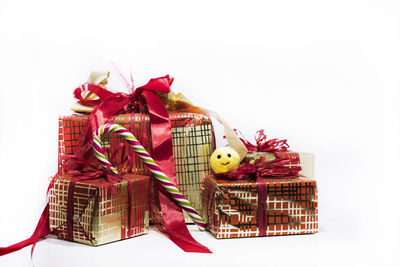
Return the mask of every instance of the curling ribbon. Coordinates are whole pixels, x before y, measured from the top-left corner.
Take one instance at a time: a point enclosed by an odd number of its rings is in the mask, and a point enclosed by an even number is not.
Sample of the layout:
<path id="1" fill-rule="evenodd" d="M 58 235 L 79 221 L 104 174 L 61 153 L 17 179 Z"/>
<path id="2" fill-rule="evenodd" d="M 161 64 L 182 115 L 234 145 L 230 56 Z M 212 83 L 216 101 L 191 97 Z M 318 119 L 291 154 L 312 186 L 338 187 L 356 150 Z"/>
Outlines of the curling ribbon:
<path id="1" fill-rule="evenodd" d="M 284 152 L 288 151 L 289 146 L 287 143 L 287 139 L 280 140 L 278 139 L 273 139 L 267 140 L 267 135 L 265 134 L 263 129 L 257 131 L 255 137 L 256 145 L 255 145 L 251 143 L 243 137 L 243 135 L 241 132 L 235 129 L 235 133 L 237 134 L 239 139 L 247 149 L 248 151 L 253 152 L 269 152 L 273 153 L 280 152 Z M 239 137 L 239 135 L 242 136 L 242 137 Z"/>

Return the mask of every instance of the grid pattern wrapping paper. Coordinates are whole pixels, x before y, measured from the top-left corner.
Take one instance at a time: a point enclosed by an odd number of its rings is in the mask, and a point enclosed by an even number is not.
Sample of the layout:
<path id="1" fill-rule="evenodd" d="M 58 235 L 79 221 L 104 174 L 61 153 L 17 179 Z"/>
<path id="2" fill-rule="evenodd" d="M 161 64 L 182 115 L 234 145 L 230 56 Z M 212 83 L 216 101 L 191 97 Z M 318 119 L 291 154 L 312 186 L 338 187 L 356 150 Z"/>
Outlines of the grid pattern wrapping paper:
<path id="1" fill-rule="evenodd" d="M 111 184 L 102 178 L 93 179 L 89 180 L 77 181 L 72 194 L 73 198 L 72 202 L 68 198 L 70 181 L 80 177 L 74 177 L 65 173 L 58 178 L 49 192 L 49 220 L 51 233 L 62 239 L 69 239 L 68 234 L 67 216 L 68 205 L 73 205 L 73 222 L 72 226 L 73 232 L 73 237 L 71 241 L 82 243 L 95 246 L 136 236 L 148 233 L 149 227 L 149 214 L 148 199 L 149 177 L 142 175 L 136 175 L 128 174 L 123 176 L 124 180 L 114 184 L 115 193 L 111 192 Z M 129 214 L 128 179 L 131 183 L 130 226 L 128 215 Z"/>
<path id="2" fill-rule="evenodd" d="M 258 189 L 257 182 L 245 180 L 234 181 L 230 180 L 217 180 L 211 175 L 204 180 L 203 189 L 203 200 L 204 210 L 203 217 L 208 221 L 208 229 L 218 238 L 254 237 L 260 235 L 258 196 Z M 266 199 L 265 210 L 261 213 L 265 216 L 266 228 L 266 236 L 316 233 L 318 229 L 317 187 L 315 181 L 306 177 L 298 177 L 296 178 L 268 178 L 263 180 L 266 182 Z"/>
<path id="3" fill-rule="evenodd" d="M 214 134 L 212 123 L 209 117 L 203 114 L 191 113 L 169 113 L 170 117 L 172 132 L 173 150 L 174 162 L 178 187 L 187 199 L 192 203 L 196 210 L 202 212 L 201 191 L 201 183 L 205 176 L 211 173 L 209 161 L 211 154 L 215 148 Z M 59 118 L 59 168 L 61 168 L 62 156 L 74 154 L 78 148 L 78 144 L 80 136 L 83 131 L 88 115 L 72 115 Z M 139 113 L 137 114 L 122 114 L 114 117 L 111 121 L 126 128 L 135 135 L 141 144 L 151 153 L 151 135 L 148 115 Z M 111 133 L 104 136 L 103 143 L 103 149 L 112 153 L 118 151 L 112 161 L 113 165 L 118 168 L 121 165 L 122 159 L 125 155 L 130 153 L 133 162 L 132 167 L 132 172 L 136 174 L 149 174 L 144 164 L 131 149 L 118 149 L 123 140 L 120 136 L 114 133 Z M 185 220 L 188 224 L 192 222 L 189 216 L 185 213 Z M 89 161 L 98 166 L 98 162 L 93 158 Z"/>

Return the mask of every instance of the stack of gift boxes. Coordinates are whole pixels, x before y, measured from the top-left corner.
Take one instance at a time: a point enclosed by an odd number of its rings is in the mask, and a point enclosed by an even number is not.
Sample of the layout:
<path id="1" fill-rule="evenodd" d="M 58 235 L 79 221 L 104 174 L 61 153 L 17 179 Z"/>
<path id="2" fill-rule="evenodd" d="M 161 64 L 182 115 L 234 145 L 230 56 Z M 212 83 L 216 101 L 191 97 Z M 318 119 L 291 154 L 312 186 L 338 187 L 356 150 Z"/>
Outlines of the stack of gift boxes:
<path id="1" fill-rule="evenodd" d="M 169 118 L 172 133 L 173 155 L 177 186 L 183 194 L 201 215 L 208 225 L 207 229 L 217 238 L 227 238 L 314 233 L 318 231 L 317 198 L 317 187 L 314 178 L 314 159 L 312 154 L 287 151 L 261 151 L 249 152 L 242 162 L 251 163 L 263 156 L 265 161 L 290 158 L 293 166 L 301 166 L 301 171 L 292 177 L 260 177 L 238 180 L 222 179 L 214 174 L 210 166 L 210 157 L 215 149 L 215 142 L 213 126 L 209 115 L 202 112 L 170 111 Z M 81 145 L 80 141 L 90 114 L 76 114 L 60 117 L 58 150 L 59 154 L 59 174 L 51 186 L 49 196 L 49 217 L 50 231 L 60 238 L 91 245 L 99 245 L 148 233 L 151 217 L 149 206 L 153 186 L 151 182 L 152 177 L 141 159 L 133 152 L 122 145 L 124 141 L 120 135 L 113 133 L 107 134 L 103 141 L 103 149 L 109 153 L 113 163 L 121 173 L 121 179 L 112 183 L 103 177 L 88 176 L 84 171 L 79 172 L 84 178 L 76 174 L 75 170 L 71 171 L 66 167 L 69 159 L 75 154 Z M 132 110 L 116 114 L 108 121 L 123 126 L 131 132 L 147 150 L 151 152 L 152 142 L 149 117 L 145 110 L 136 113 Z M 92 167 L 96 168 L 100 165 L 93 156 L 88 161 Z M 185 214 L 185 222 L 190 223 L 190 218 Z M 259 178 L 263 181 L 261 187 Z"/>

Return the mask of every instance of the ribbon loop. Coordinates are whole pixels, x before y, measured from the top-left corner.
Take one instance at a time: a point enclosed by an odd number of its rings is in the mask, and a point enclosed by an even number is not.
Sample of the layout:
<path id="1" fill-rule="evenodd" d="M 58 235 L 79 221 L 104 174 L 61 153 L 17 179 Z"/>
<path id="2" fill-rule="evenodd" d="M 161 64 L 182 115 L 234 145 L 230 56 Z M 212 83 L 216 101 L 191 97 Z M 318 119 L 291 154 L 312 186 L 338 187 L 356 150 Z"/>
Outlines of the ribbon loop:
<path id="1" fill-rule="evenodd" d="M 80 101 L 87 105 L 94 106 L 98 105 L 99 103 L 103 101 L 108 97 L 113 95 L 113 93 L 105 89 L 101 86 L 96 84 L 91 83 L 87 83 L 80 86 L 74 90 L 74 97 Z M 97 95 L 98 99 L 88 100 L 90 99 L 85 99 L 81 94 L 85 92 L 89 92 L 93 93 Z"/>

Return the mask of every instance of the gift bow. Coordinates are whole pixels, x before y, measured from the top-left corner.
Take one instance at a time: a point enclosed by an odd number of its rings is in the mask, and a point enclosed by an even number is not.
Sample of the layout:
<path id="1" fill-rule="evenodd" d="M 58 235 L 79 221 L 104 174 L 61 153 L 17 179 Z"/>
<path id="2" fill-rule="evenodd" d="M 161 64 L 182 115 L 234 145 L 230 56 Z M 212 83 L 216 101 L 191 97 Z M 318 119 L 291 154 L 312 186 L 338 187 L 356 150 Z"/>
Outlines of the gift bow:
<path id="1" fill-rule="evenodd" d="M 120 175 L 115 173 L 109 168 L 106 169 L 99 166 L 94 166 L 88 161 L 84 159 L 77 157 L 73 155 L 64 155 L 61 159 L 61 164 L 64 170 L 70 175 L 76 177 L 75 181 L 79 181 L 103 178 L 111 185 L 111 193 L 115 195 L 116 191 L 114 184 L 120 182 L 125 179 Z M 88 167 L 90 170 L 69 170 L 67 165 L 63 162 L 66 161 L 73 161 Z M 58 174 L 53 178 L 51 183 L 54 183 L 58 178 Z M 111 161 L 116 154 L 114 153 L 110 158 Z"/>
<path id="2" fill-rule="evenodd" d="M 147 90 L 156 92 L 169 93 L 170 91 L 170 86 L 173 82 L 173 78 L 171 78 L 167 75 L 159 78 L 152 79 L 145 85 L 136 89 L 136 91 L 133 86 L 128 87 L 133 91 L 128 94 L 121 92 L 114 93 L 106 89 L 102 86 L 98 84 L 92 83 L 86 83 L 80 86 L 74 90 L 74 97 L 83 103 L 89 106 L 96 107 L 100 105 L 103 102 L 109 98 L 117 99 L 121 102 L 115 107 L 115 110 L 120 111 L 127 111 L 130 104 L 137 109 L 138 107 L 139 98 L 143 90 Z M 90 92 L 95 94 L 99 98 L 95 99 L 90 99 L 81 95 L 85 92 Z"/>
<path id="3" fill-rule="evenodd" d="M 75 155 L 80 158 L 87 159 L 91 156 L 91 141 L 93 137 L 93 133 L 98 127 L 106 122 L 118 113 L 125 112 L 132 108 L 134 111 L 139 112 L 139 107 L 144 108 L 144 103 L 141 97 L 142 95 L 147 101 L 150 116 L 155 113 L 155 115 L 164 115 L 164 119 L 168 119 L 168 115 L 165 110 L 165 114 L 159 114 L 164 110 L 158 105 L 162 104 L 155 92 L 169 93 L 173 79 L 167 75 L 163 77 L 152 79 L 145 85 L 136 89 L 131 87 L 132 92 L 128 94 L 120 92 L 115 93 L 107 90 L 99 85 L 91 83 L 86 83 L 75 89 L 74 96 L 80 101 L 87 105 L 93 106 L 95 107 L 88 117 L 87 123 L 83 131 L 82 136 L 79 142 L 79 149 Z M 82 97 L 82 92 L 90 92 L 97 95 L 98 99 L 89 100 Z M 75 165 L 69 169 L 76 169 Z"/>
<path id="4" fill-rule="evenodd" d="M 243 137 L 243 134 L 239 131 L 235 129 L 236 130 L 234 130 L 239 137 L 239 138 L 249 151 L 256 152 L 284 152 L 288 151 L 289 146 L 287 143 L 287 139 L 280 140 L 278 139 L 273 139 L 267 140 L 267 135 L 265 134 L 263 129 L 257 131 L 255 137 L 256 145 L 255 145 L 251 143 Z"/>
<path id="5" fill-rule="evenodd" d="M 254 180 L 260 177 L 296 177 L 301 170 L 301 166 L 291 166 L 297 163 L 297 159 L 288 158 L 290 159 L 276 159 L 268 161 L 265 161 L 265 157 L 261 157 L 253 163 L 243 163 L 237 168 L 227 173 L 215 174 L 215 177 L 219 179 L 239 180 L 246 179 L 250 179 Z"/>

